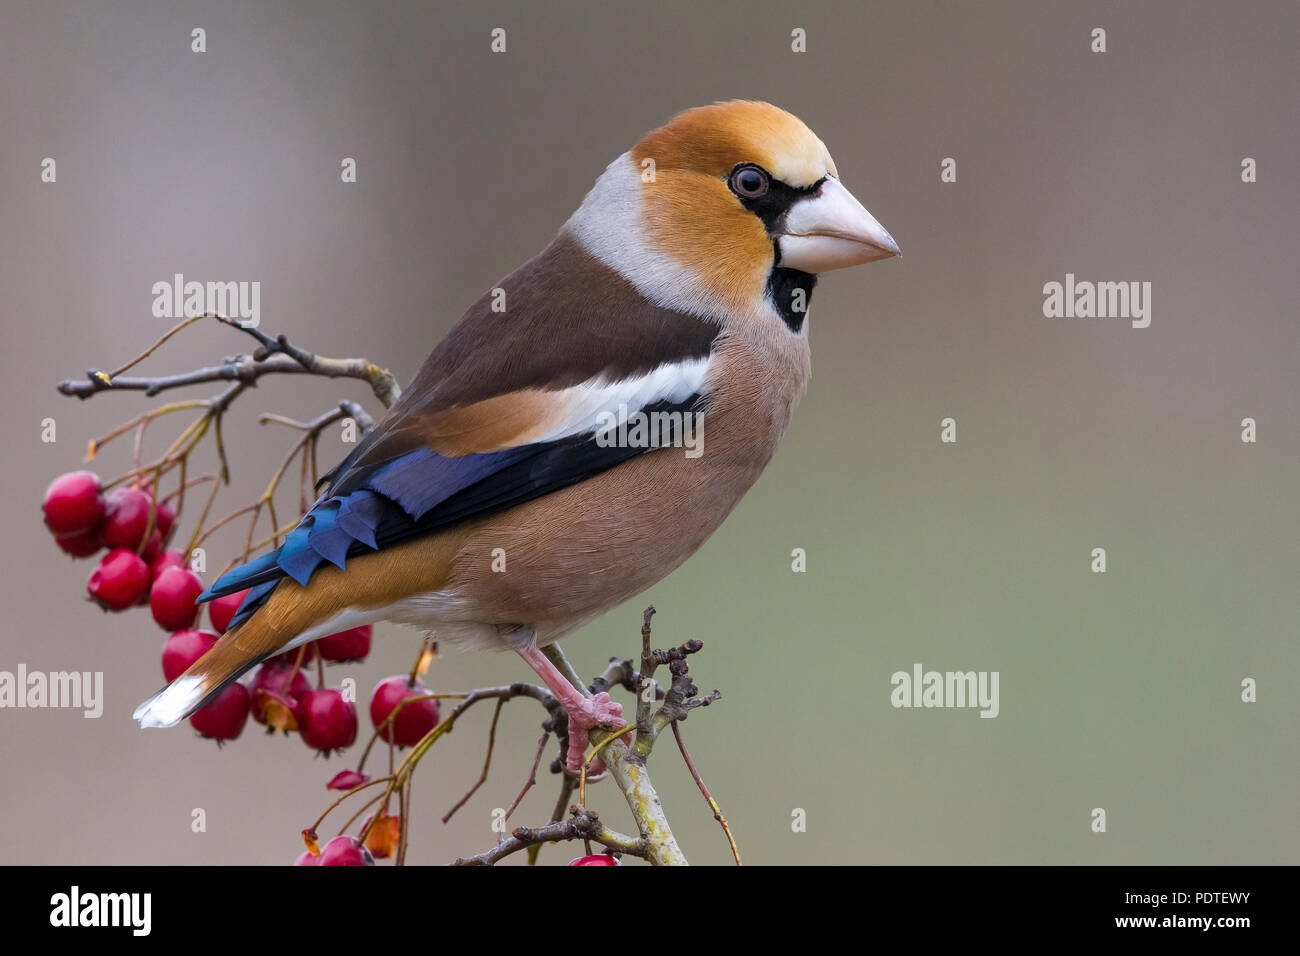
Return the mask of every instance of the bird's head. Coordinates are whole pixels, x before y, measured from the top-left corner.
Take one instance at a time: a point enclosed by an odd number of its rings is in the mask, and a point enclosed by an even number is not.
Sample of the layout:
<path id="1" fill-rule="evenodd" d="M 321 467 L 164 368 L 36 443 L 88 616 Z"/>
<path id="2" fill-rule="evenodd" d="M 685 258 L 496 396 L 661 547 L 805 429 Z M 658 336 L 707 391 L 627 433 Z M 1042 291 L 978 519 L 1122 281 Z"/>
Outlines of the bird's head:
<path id="1" fill-rule="evenodd" d="M 716 318 L 748 311 L 800 285 L 810 290 L 816 274 L 898 255 L 900 250 L 892 237 L 841 183 L 833 160 L 822 141 L 797 117 L 765 102 L 728 101 L 685 111 L 663 126 L 646 134 L 631 150 L 611 164 L 570 224 L 589 249 L 660 304 Z"/>

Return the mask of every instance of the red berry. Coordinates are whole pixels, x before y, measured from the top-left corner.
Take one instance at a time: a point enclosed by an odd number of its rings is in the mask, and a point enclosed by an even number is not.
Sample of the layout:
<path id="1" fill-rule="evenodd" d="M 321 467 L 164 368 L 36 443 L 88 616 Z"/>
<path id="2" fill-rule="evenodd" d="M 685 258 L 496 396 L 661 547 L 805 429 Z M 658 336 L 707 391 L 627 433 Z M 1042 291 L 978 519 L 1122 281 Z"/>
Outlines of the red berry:
<path id="1" fill-rule="evenodd" d="M 198 614 L 198 608 L 195 601 L 204 588 L 200 579 L 193 571 L 177 568 L 167 568 L 153 582 L 150 594 L 150 607 L 155 620 L 163 629 L 178 630 L 193 627 Z"/>
<path id="2" fill-rule="evenodd" d="M 141 556 L 150 566 L 160 556 L 163 546 L 163 537 L 160 531 L 155 527 L 151 532 L 147 542 L 141 552 Z"/>
<path id="3" fill-rule="evenodd" d="M 77 535 L 95 528 L 105 516 L 106 504 L 100 493 L 100 482 L 98 476 L 88 471 L 77 471 L 59 476 L 48 487 L 42 505 L 45 522 L 50 531 L 57 535 Z"/>
<path id="4" fill-rule="evenodd" d="M 300 669 L 295 672 L 293 668 L 267 662 L 260 666 L 255 673 L 249 688 L 253 698 L 252 709 L 253 720 L 265 725 L 267 716 L 265 710 L 266 702 L 258 692 L 262 691 L 275 696 L 284 701 L 297 718 L 300 712 L 300 698 L 311 690 L 311 684 Z"/>
<path id="5" fill-rule="evenodd" d="M 225 633 L 240 604 L 248 593 L 247 589 L 224 596 L 216 598 L 209 602 L 208 607 L 210 621 L 213 629 L 219 633 Z"/>
<path id="6" fill-rule="evenodd" d="M 322 659 L 331 662 L 346 662 L 363 660 L 369 652 L 371 644 L 372 629 L 370 625 L 364 625 L 321 638 L 314 642 Z"/>
<path id="7" fill-rule="evenodd" d="M 156 582 L 159 576 L 166 570 L 170 568 L 185 568 L 182 551 L 162 551 L 149 560 L 150 570 L 152 581 Z M 146 593 L 139 603 L 149 605 L 151 595 Z M 150 550 L 146 547 L 146 553 Z"/>
<path id="8" fill-rule="evenodd" d="M 414 745 L 439 723 L 439 711 L 435 700 L 428 699 L 406 704 L 393 720 L 380 731 L 381 738 L 402 747 Z M 383 722 L 404 699 L 426 695 L 428 691 L 418 679 L 414 685 L 410 685 L 408 676 L 398 675 L 383 679 L 374 690 L 370 704 L 370 717 L 377 730 Z"/>
<path id="9" fill-rule="evenodd" d="M 102 608 L 117 611 L 121 611 L 135 604 L 149 589 L 149 570 L 145 562 L 130 549 L 117 548 L 105 555 L 90 576 L 87 587 L 90 594 Z"/>
<path id="10" fill-rule="evenodd" d="M 334 689 L 311 690 L 301 697 L 302 716 L 299 724 L 300 736 L 309 747 L 326 752 L 346 748 L 356 740 L 358 722 L 355 706 L 344 698 L 341 691 Z"/>
<path id="11" fill-rule="evenodd" d="M 155 522 L 155 527 L 159 530 L 164 541 L 168 539 L 175 525 L 176 513 L 171 504 L 166 502 L 159 502 L 156 507 Z"/>
<path id="12" fill-rule="evenodd" d="M 185 557 L 184 553 L 178 550 L 166 550 L 157 555 L 150 563 L 151 576 L 155 580 L 168 568 L 175 568 L 186 569 Z"/>
<path id="13" fill-rule="evenodd" d="M 191 726 L 203 736 L 220 741 L 237 739 L 244 727 L 250 710 L 250 697 L 247 687 L 236 682 L 229 685 L 214 699 L 190 717 Z"/>
<path id="14" fill-rule="evenodd" d="M 320 866 L 320 858 L 314 855 L 308 850 L 304 850 L 296 860 L 293 866 Z"/>
<path id="15" fill-rule="evenodd" d="M 322 849 L 318 866 L 367 866 L 374 865 L 373 855 L 355 838 L 344 834 L 330 840 Z"/>
<path id="16" fill-rule="evenodd" d="M 162 656 L 162 666 L 165 680 L 169 682 L 173 681 L 211 649 L 218 640 L 218 636 L 204 631 L 188 629 L 177 631 L 171 634 L 165 643 Z"/>
<path id="17" fill-rule="evenodd" d="M 569 862 L 568 866 L 620 866 L 622 865 L 618 859 L 611 855 L 607 854 L 582 856 Z"/>
<path id="18" fill-rule="evenodd" d="M 137 550 L 144 539 L 152 503 L 150 495 L 137 488 L 124 487 L 114 490 L 108 497 L 106 505 L 107 510 L 102 529 L 103 538 L 107 546 Z"/>
<path id="19" fill-rule="evenodd" d="M 55 535 L 55 542 L 62 551 L 76 558 L 82 558 L 92 556 L 98 552 L 103 546 L 102 538 L 97 528 L 93 528 L 87 531 L 72 535 Z"/>

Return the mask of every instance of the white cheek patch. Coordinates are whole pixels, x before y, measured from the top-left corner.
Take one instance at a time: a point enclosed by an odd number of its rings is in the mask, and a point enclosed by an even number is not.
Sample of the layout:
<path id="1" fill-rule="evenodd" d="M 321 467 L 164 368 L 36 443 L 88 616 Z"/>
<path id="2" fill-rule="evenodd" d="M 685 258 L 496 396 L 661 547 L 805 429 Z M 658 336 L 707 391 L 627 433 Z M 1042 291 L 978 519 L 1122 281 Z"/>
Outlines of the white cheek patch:
<path id="1" fill-rule="evenodd" d="M 659 306 L 720 323 L 732 311 L 725 302 L 708 290 L 695 274 L 649 243 L 641 212 L 643 185 L 638 167 L 629 153 L 624 153 L 608 166 L 565 226 L 591 255 L 625 278 L 648 300 Z"/>

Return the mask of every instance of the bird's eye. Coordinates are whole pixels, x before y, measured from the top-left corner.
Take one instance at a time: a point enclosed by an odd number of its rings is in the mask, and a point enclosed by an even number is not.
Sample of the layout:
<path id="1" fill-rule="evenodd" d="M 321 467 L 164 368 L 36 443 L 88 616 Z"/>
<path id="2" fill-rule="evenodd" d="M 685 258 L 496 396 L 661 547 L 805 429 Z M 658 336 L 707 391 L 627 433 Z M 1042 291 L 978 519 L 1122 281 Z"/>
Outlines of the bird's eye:
<path id="1" fill-rule="evenodd" d="M 739 196 L 748 199 L 753 199 L 761 197 L 769 190 L 769 180 L 767 174 L 761 168 L 754 166 L 743 166 L 733 171 L 730 180 L 731 189 Z"/>

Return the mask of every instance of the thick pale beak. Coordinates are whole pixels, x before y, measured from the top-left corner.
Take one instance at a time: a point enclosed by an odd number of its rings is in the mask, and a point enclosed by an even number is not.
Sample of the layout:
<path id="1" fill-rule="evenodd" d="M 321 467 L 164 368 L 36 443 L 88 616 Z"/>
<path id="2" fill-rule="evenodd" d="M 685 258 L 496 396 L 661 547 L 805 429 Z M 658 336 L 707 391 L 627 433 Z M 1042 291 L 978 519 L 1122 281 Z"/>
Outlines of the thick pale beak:
<path id="1" fill-rule="evenodd" d="M 779 232 L 780 266 L 814 274 L 900 255 L 898 244 L 881 225 L 837 179 L 827 177 L 818 193 L 795 202 L 788 211 Z"/>

